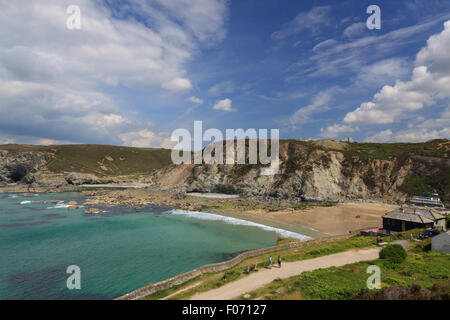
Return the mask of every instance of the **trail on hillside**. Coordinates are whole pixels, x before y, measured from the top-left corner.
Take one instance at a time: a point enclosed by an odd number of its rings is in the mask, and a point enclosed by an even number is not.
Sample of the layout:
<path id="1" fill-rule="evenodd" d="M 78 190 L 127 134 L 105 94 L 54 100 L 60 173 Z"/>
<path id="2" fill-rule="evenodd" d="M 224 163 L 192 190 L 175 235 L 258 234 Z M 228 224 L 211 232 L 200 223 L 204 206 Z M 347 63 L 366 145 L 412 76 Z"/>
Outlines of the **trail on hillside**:
<path id="1" fill-rule="evenodd" d="M 317 258 L 293 262 L 288 262 L 282 263 L 282 267 L 275 266 L 271 269 L 263 268 L 252 274 L 244 278 L 234 281 L 216 289 L 196 294 L 189 299 L 191 300 L 230 300 L 257 289 L 269 283 L 278 278 L 282 279 L 298 275 L 304 272 L 322 268 L 328 268 L 333 266 L 337 267 L 362 261 L 368 261 L 378 259 L 381 248 L 371 248 L 362 250 L 352 250 L 330 255 Z"/>

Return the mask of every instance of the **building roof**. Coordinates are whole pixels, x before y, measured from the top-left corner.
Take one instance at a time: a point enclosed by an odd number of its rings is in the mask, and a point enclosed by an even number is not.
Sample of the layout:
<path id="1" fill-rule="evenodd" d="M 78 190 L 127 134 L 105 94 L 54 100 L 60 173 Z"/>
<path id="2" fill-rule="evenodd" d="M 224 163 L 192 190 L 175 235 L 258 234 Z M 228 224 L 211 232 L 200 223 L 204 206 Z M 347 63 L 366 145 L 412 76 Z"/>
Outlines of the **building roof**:
<path id="1" fill-rule="evenodd" d="M 434 223 L 434 220 L 432 220 L 423 216 L 417 215 L 419 214 L 409 213 L 395 212 L 391 212 L 387 214 L 382 218 L 387 218 L 392 219 L 405 221 L 414 222 L 422 224 L 429 223 Z"/>
<path id="2" fill-rule="evenodd" d="M 431 209 L 424 208 L 420 208 L 422 209 L 417 209 L 416 211 L 418 214 L 422 214 L 426 217 L 435 221 L 437 220 L 444 219 L 445 219 L 445 216 L 442 215 L 437 211 L 430 208 Z"/>
<path id="3" fill-rule="evenodd" d="M 432 222 L 434 222 L 438 220 L 445 219 L 445 216 L 441 215 L 438 211 L 431 208 L 423 208 L 405 207 L 400 208 L 387 213 L 386 216 L 395 219 L 408 221 L 412 221 L 421 222 L 421 218 L 429 220 Z"/>

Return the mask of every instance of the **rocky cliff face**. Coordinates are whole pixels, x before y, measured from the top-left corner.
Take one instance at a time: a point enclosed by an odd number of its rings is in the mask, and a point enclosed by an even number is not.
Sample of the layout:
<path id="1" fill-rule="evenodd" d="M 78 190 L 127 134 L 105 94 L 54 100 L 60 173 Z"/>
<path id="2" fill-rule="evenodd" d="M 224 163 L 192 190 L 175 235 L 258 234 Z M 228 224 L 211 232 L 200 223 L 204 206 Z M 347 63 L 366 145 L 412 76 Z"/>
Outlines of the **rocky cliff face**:
<path id="1" fill-rule="evenodd" d="M 10 152 L 6 150 L 0 150 L 0 184 L 20 183 L 27 184 L 33 183 L 36 186 L 55 188 L 71 185 L 90 184 L 117 182 L 117 178 L 99 177 L 93 174 L 73 172 L 55 173 L 48 170 L 46 166 L 56 155 L 50 152 L 38 152 L 34 151 L 28 152 Z"/>
<path id="2" fill-rule="evenodd" d="M 40 170 L 52 157 L 52 155 L 48 153 L 38 152 L 31 152 L 11 153 L 6 150 L 0 150 L 0 183 L 15 183 L 17 182 L 30 183 L 34 181 L 34 174 Z"/>
<path id="3" fill-rule="evenodd" d="M 280 142 L 280 168 L 277 174 L 270 176 L 261 175 L 261 165 L 169 165 L 153 172 L 138 165 L 154 158 L 143 157 L 125 166 L 124 170 L 133 165 L 139 174 L 129 175 L 106 175 L 95 167 L 102 165 L 102 161 L 92 161 L 93 167 L 87 172 L 86 159 L 98 149 L 94 146 L 90 152 L 81 152 L 82 146 L 77 146 L 77 152 L 58 154 L 57 147 L 27 151 L 10 147 L 10 151 L 0 149 L 0 184 L 19 182 L 28 183 L 48 188 L 65 188 L 73 185 L 118 182 L 151 182 L 163 188 L 185 191 L 238 193 L 247 196 L 267 198 L 318 200 L 373 199 L 388 201 L 403 201 L 412 195 L 436 189 L 441 193 L 441 197 L 448 205 L 450 201 L 450 140 L 438 140 L 417 144 L 368 144 L 348 143 L 336 141 L 306 141 L 286 140 Z M 166 163 L 170 163 L 170 154 L 165 152 L 158 161 Z M 110 148 L 98 157 L 107 159 L 112 152 Z M 137 152 L 133 149 L 125 157 L 130 158 Z M 121 147 L 114 147 L 124 152 Z M 114 158 L 121 160 L 120 155 Z"/>
<path id="4" fill-rule="evenodd" d="M 405 201 L 409 196 L 405 186 L 416 176 L 422 179 L 433 177 L 430 181 L 435 182 L 443 189 L 448 188 L 449 181 L 442 180 L 440 186 L 438 179 L 450 173 L 450 159 L 446 157 L 437 157 L 421 156 L 405 153 L 385 159 L 375 159 L 367 156 L 366 152 L 360 155 L 346 143 L 324 146 L 307 144 L 296 141 L 282 141 L 280 145 L 280 169 L 277 175 L 271 176 L 264 176 L 260 174 L 260 167 L 256 165 L 193 165 L 173 166 L 157 173 L 154 177 L 154 182 L 164 187 L 178 188 L 185 191 L 210 192 L 230 192 L 238 193 L 248 196 L 257 196 L 267 198 L 275 197 L 289 199 L 324 200 L 363 199 L 375 199 L 387 201 Z M 449 200 L 446 193 L 443 200 Z"/>

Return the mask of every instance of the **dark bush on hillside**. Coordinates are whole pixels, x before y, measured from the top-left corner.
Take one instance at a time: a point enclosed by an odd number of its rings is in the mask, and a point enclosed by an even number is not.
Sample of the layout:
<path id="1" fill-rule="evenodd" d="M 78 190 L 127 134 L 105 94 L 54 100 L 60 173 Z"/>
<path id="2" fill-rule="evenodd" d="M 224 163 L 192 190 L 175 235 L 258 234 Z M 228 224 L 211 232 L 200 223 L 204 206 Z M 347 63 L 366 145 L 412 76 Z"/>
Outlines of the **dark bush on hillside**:
<path id="1" fill-rule="evenodd" d="M 407 254 L 405 250 L 401 245 L 395 244 L 394 245 L 390 245 L 386 247 L 381 250 L 379 255 L 381 259 L 385 259 L 393 263 L 399 263 L 403 262 L 406 258 Z"/>
<path id="2" fill-rule="evenodd" d="M 448 300 L 450 297 L 450 287 L 447 285 L 442 285 L 434 284 L 430 290 L 422 289 L 420 285 L 416 284 L 408 287 L 400 287 L 396 286 L 385 288 L 381 290 L 373 290 L 363 289 L 357 294 L 352 297 L 353 300 Z"/>

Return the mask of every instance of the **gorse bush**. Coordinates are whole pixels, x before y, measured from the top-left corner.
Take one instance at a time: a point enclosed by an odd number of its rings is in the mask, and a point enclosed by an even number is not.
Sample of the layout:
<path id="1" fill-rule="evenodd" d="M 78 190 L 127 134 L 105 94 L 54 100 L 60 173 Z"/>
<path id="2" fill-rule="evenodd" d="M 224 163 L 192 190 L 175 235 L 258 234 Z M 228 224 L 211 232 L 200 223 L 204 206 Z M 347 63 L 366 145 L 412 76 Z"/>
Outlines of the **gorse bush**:
<path id="1" fill-rule="evenodd" d="M 410 286 L 396 286 L 385 288 L 381 290 L 373 291 L 365 289 L 361 289 L 361 290 L 358 294 L 353 296 L 352 299 L 357 300 L 446 300 L 450 299 L 450 285 L 441 285 L 435 284 L 428 290 L 421 287 L 420 285 L 415 284 Z"/>
<path id="2" fill-rule="evenodd" d="M 390 245 L 382 249 L 379 254 L 381 259 L 385 259 L 392 263 L 399 263 L 403 262 L 406 258 L 407 254 L 405 250 L 401 245 L 395 244 L 394 245 Z"/>

